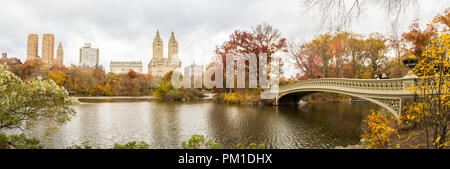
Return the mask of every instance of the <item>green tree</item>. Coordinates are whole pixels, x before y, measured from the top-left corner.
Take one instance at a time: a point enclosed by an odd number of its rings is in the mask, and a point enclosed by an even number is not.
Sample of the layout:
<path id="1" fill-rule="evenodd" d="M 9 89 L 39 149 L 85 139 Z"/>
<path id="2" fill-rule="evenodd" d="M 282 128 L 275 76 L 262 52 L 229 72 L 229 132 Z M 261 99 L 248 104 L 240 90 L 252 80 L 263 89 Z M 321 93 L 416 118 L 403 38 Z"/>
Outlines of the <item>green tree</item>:
<path id="1" fill-rule="evenodd" d="M 238 144 L 234 147 L 237 149 L 264 149 L 266 148 L 264 144 L 261 144 L 251 143 L 247 146 L 242 145 L 244 144 Z"/>
<path id="2" fill-rule="evenodd" d="M 89 145 L 87 141 L 83 142 L 82 141 L 81 145 L 73 145 L 69 147 L 66 147 L 66 149 L 93 149 L 93 147 Z"/>
<path id="3" fill-rule="evenodd" d="M 125 144 L 121 145 L 122 144 L 115 143 L 113 149 L 150 149 L 150 147 L 147 143 L 142 141 L 139 143 L 136 142 L 136 141 L 133 141 L 129 142 Z"/>
<path id="4" fill-rule="evenodd" d="M 206 141 L 204 136 L 202 135 L 192 135 L 191 137 L 187 142 L 185 141 L 182 142 L 182 147 L 185 149 L 220 149 L 221 147 L 221 145 L 210 140 Z"/>
<path id="5" fill-rule="evenodd" d="M 0 66 L 0 132 L 6 129 L 13 129 L 17 128 L 21 129 L 32 126 L 35 121 L 48 121 L 48 129 L 54 128 L 70 120 L 72 116 L 74 116 L 76 112 L 70 105 L 78 103 L 78 99 L 69 96 L 68 91 L 63 87 L 58 86 L 53 80 L 42 80 L 40 77 L 36 78 L 31 78 L 25 81 L 22 80 L 11 72 Z"/>
<path id="6" fill-rule="evenodd" d="M 44 148 L 41 144 L 40 146 L 40 141 L 37 139 L 33 138 L 31 139 L 27 138 L 25 134 L 15 135 L 11 135 L 7 136 L 6 134 L 2 133 L 0 133 L 0 149 L 40 149 Z"/>

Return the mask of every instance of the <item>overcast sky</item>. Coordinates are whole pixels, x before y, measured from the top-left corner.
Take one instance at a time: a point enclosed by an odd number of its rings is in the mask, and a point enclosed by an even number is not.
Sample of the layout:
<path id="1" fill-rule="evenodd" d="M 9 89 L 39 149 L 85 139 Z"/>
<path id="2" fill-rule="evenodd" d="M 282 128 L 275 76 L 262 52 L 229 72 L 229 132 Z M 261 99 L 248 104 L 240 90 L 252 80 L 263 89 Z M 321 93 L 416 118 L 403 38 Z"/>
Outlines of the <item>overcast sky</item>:
<path id="1" fill-rule="evenodd" d="M 179 44 L 179 56 L 185 66 L 191 64 L 194 58 L 197 64 L 208 64 L 211 60 L 215 46 L 222 44 L 235 29 L 249 30 L 254 26 L 264 22 L 270 24 L 279 29 L 283 36 L 290 41 L 306 41 L 325 31 L 318 29 L 318 13 L 304 14 L 300 0 L 179 0 L 58 0 L 0 0 L 0 52 L 7 52 L 9 56 L 19 58 L 24 62 L 26 58 L 27 35 L 31 33 L 39 34 L 39 55 L 41 55 L 42 33 L 55 33 L 55 50 L 59 42 L 63 43 L 65 57 L 64 65 L 78 64 L 79 56 L 79 48 L 86 42 L 90 42 L 94 48 L 100 48 L 100 62 L 109 72 L 109 61 L 142 61 L 144 65 L 144 72 L 147 72 L 147 65 L 152 56 L 152 44 L 156 31 L 159 30 L 164 42 L 165 57 L 167 57 L 167 44 L 171 31 L 174 31 Z M 401 20 L 400 27 L 401 32 L 406 31 L 413 18 L 420 18 L 422 25 L 430 21 L 438 13 L 442 13 L 445 7 L 450 7 L 449 0 L 421 0 L 418 4 L 419 8 Z M 378 7 L 367 7 L 360 20 L 349 29 L 353 32 L 367 34 L 374 32 L 387 33 L 388 28 L 384 15 Z"/>

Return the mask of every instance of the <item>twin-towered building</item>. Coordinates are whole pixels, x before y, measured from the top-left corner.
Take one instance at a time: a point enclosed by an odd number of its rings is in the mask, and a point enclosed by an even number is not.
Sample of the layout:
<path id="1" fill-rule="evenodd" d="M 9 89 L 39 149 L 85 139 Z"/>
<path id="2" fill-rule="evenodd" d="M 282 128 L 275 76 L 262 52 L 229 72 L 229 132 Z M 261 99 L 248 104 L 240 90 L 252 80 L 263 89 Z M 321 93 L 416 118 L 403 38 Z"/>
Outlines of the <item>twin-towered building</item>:
<path id="1" fill-rule="evenodd" d="M 157 31 L 156 35 L 153 42 L 153 56 L 149 64 L 148 65 L 148 74 L 154 77 L 161 77 L 171 71 L 176 71 L 181 73 L 182 69 L 181 65 L 183 65 L 181 61 L 178 57 L 178 43 L 176 39 L 175 40 L 174 32 L 171 32 L 171 36 L 168 43 L 168 57 L 164 59 L 163 50 L 164 48 L 163 41 L 160 36 L 159 31 Z"/>
<path id="2" fill-rule="evenodd" d="M 63 61 L 64 53 L 63 48 L 61 43 L 59 43 L 56 55 L 58 57 L 54 58 L 54 56 L 55 48 L 54 50 L 55 42 L 55 38 L 54 34 L 45 34 L 43 35 L 42 46 L 42 52 L 41 50 L 42 57 L 38 55 L 38 49 L 39 39 L 37 34 L 30 34 L 28 35 L 27 48 L 27 61 L 29 60 L 33 60 L 40 59 L 40 61 L 44 64 L 49 66 L 54 65 L 63 65 Z"/>
<path id="3" fill-rule="evenodd" d="M 158 30 L 153 42 L 153 56 L 148 66 L 148 74 L 154 77 L 162 77 L 166 74 L 171 71 L 176 71 L 181 73 L 182 69 L 181 65 L 183 65 L 181 61 L 178 57 L 178 43 L 174 36 L 174 32 L 172 32 L 168 44 L 168 56 L 166 59 L 164 56 L 164 43 L 160 35 Z M 132 61 L 124 62 L 110 61 L 110 72 L 117 73 L 128 73 L 128 71 L 132 70 L 138 73 L 143 73 L 142 68 L 142 62 Z"/>

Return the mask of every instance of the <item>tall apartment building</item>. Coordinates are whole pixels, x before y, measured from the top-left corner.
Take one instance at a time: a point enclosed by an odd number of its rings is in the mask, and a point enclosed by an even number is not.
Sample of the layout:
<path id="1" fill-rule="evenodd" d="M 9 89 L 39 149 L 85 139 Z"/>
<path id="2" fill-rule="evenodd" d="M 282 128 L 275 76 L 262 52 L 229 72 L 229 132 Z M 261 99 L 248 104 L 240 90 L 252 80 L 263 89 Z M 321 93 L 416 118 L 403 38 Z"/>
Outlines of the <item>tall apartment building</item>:
<path id="1" fill-rule="evenodd" d="M 62 66 L 63 64 L 63 53 L 62 44 L 60 43 L 58 47 L 57 53 L 57 57 L 56 60 L 54 56 L 55 46 L 55 38 L 54 34 L 44 34 L 42 40 L 42 45 L 41 56 L 38 56 L 38 46 L 39 42 L 38 35 L 36 34 L 30 34 L 28 35 L 27 46 L 27 56 L 26 60 L 32 60 L 39 59 L 40 62 L 47 66 L 58 65 Z"/>
<path id="2" fill-rule="evenodd" d="M 80 56 L 79 58 L 80 66 L 89 67 L 98 67 L 99 65 L 99 49 L 97 48 L 92 48 L 90 43 L 85 43 L 83 47 L 81 48 L 80 49 Z"/>
<path id="3" fill-rule="evenodd" d="M 26 60 L 31 60 L 39 58 L 38 53 L 38 35 L 36 34 L 30 34 L 28 35 L 27 46 L 27 56 Z"/>
<path id="4" fill-rule="evenodd" d="M 55 38 L 53 34 L 45 34 L 43 35 L 42 46 L 42 62 L 45 64 L 49 65 L 53 65 L 54 63 L 54 45 Z"/>

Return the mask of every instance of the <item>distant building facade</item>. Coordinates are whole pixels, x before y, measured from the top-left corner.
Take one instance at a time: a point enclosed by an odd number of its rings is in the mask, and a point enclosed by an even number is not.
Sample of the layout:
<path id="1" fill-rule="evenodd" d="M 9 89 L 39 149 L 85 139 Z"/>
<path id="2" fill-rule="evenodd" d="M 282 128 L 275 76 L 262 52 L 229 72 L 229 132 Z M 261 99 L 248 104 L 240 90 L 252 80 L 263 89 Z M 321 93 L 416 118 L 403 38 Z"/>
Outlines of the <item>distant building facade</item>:
<path id="1" fill-rule="evenodd" d="M 143 65 L 141 61 L 111 61 L 110 64 L 110 72 L 118 74 L 125 74 L 132 70 L 137 73 L 142 74 L 143 72 Z"/>
<path id="2" fill-rule="evenodd" d="M 36 34 L 30 34 L 28 35 L 27 46 L 27 56 L 26 60 L 31 60 L 39 58 L 38 53 L 38 35 Z"/>
<path id="3" fill-rule="evenodd" d="M 85 43 L 83 47 L 81 48 L 80 49 L 80 56 L 79 58 L 80 66 L 89 67 L 98 67 L 99 65 L 99 49 L 97 48 L 92 48 L 90 43 Z"/>
<path id="4" fill-rule="evenodd" d="M 63 65 L 64 55 L 63 47 L 61 41 L 58 46 L 58 47 L 56 55 L 56 64 L 60 66 L 62 66 Z"/>
<path id="5" fill-rule="evenodd" d="M 23 63 L 19 60 L 21 59 L 15 58 L 17 57 L 9 58 L 7 57 L 7 53 L 2 53 L 2 56 L 0 60 L 0 64 L 5 65 L 9 65 L 7 66 L 12 65 L 21 64 Z"/>
<path id="6" fill-rule="evenodd" d="M 181 68 L 182 63 L 180 59 L 178 57 L 178 43 L 176 39 L 175 40 L 174 32 L 171 33 L 171 36 L 168 43 L 168 58 L 164 58 L 163 51 L 163 41 L 160 36 L 159 31 L 157 31 L 156 35 L 153 42 L 153 56 L 149 64 L 148 65 L 148 74 L 154 77 L 161 77 L 171 71 L 181 72 L 182 70 L 182 66 Z"/>

